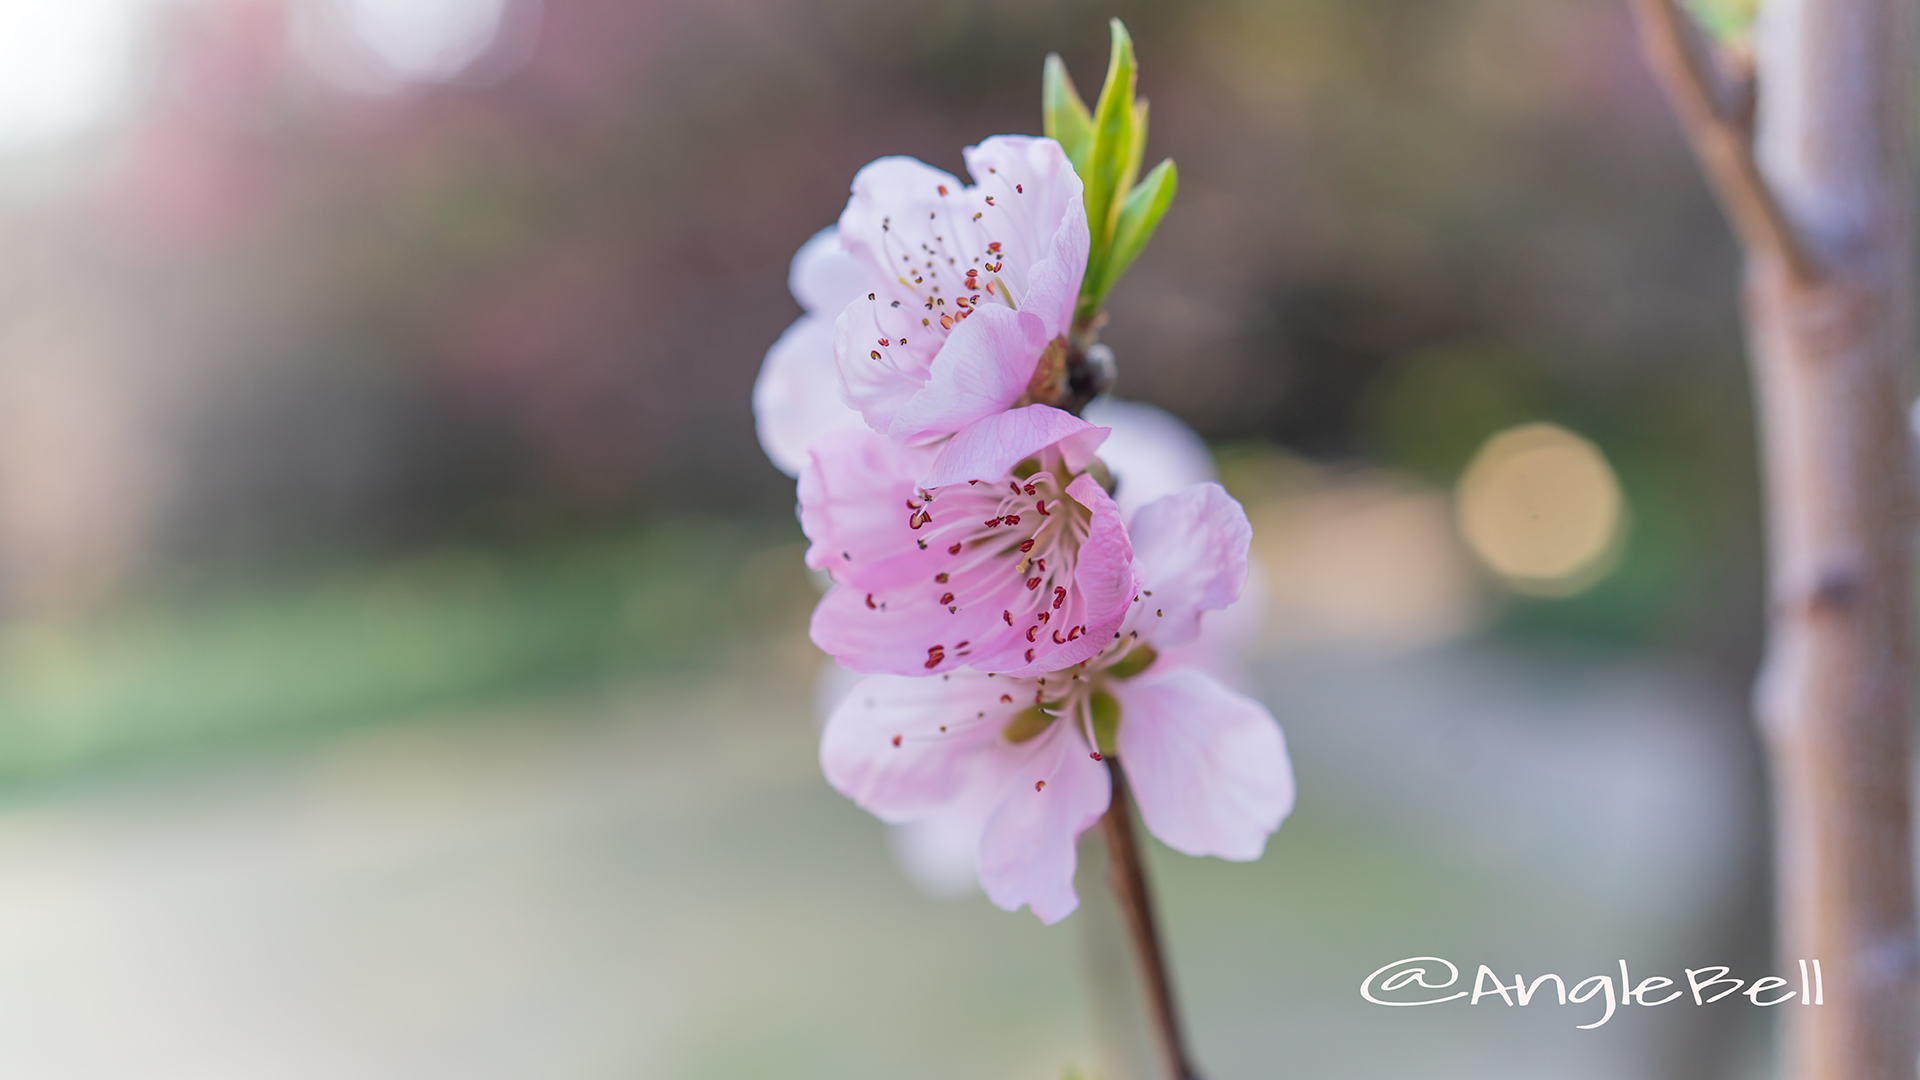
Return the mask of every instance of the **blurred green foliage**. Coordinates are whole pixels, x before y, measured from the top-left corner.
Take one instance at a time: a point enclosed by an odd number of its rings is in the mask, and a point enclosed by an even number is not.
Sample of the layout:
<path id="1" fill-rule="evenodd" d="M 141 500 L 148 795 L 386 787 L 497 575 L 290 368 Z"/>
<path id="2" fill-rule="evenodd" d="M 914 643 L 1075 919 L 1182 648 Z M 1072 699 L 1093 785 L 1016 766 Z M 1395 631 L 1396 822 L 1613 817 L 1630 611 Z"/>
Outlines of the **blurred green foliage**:
<path id="1" fill-rule="evenodd" d="M 440 550 L 394 562 L 345 566 L 290 581 L 249 582 L 230 579 L 166 589 L 77 623 L 17 622 L 0 635 L 0 776 L 23 774 L 133 750 L 213 737 L 232 737 L 397 715 L 445 704 L 625 675 L 711 668 L 770 629 L 794 636 L 812 599 L 791 525 L 688 520 L 626 534 L 530 548 Z"/>

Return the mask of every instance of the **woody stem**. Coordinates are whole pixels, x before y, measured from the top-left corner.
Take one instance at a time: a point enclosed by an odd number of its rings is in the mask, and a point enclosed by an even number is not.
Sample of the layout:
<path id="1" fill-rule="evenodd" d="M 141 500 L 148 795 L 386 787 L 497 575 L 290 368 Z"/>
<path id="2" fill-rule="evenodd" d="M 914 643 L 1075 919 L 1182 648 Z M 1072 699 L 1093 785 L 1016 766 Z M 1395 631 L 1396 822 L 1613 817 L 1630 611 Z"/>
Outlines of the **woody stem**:
<path id="1" fill-rule="evenodd" d="M 1113 793 L 1111 805 L 1101 821 L 1110 852 L 1109 881 L 1126 920 L 1148 997 L 1147 1002 L 1166 1076 L 1171 1080 L 1199 1080 L 1189 1061 L 1177 1008 L 1158 933 L 1134 827 L 1132 801 L 1125 775 L 1117 759 L 1108 757 Z"/>

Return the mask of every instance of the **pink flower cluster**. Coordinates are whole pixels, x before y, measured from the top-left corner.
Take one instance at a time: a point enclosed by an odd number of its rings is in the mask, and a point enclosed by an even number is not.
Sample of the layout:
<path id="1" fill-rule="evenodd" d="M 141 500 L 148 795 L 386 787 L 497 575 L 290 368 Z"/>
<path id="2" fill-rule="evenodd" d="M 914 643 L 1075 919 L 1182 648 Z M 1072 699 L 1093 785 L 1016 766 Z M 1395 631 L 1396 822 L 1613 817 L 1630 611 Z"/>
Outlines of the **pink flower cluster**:
<path id="1" fill-rule="evenodd" d="M 761 439 L 772 461 L 796 477 L 809 565 L 833 580 L 811 621 L 811 640 L 848 670 L 866 674 L 827 720 L 820 758 L 830 784 L 887 823 L 934 822 L 974 838 L 978 882 L 994 904 L 1054 922 L 1074 911 L 1075 841 L 1107 811 L 1112 793 L 1108 756 L 1122 762 L 1149 831 L 1183 853 L 1254 860 L 1293 805 L 1293 778 L 1280 729 L 1266 708 L 1220 681 L 1221 634 L 1207 616 L 1234 605 L 1247 581 L 1251 529 L 1240 505 L 1206 475 L 1195 438 L 1162 412 L 1114 403 L 1095 405 L 1106 427 L 1032 399 L 1063 358 L 1090 248 L 1080 181 L 1058 144 L 1048 139 L 1001 135 L 964 152 L 973 186 L 910 158 L 882 158 L 859 171 L 839 225 L 811 239 L 795 257 L 790 285 L 806 311 L 769 351 L 753 396 Z"/>

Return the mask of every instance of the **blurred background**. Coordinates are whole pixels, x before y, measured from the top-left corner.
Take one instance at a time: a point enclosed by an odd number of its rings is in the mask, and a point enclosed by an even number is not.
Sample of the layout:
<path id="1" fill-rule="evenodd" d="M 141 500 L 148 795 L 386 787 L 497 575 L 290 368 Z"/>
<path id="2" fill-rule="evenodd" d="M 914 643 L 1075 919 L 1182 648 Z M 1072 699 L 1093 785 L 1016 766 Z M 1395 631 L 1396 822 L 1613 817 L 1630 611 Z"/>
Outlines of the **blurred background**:
<path id="1" fill-rule="evenodd" d="M 1087 94 L 1098 90 L 1110 14 L 1128 20 L 1153 108 L 1148 160 L 1177 159 L 1183 186 L 1154 243 L 1109 301 L 1121 396 L 1162 406 L 1199 430 L 1254 520 L 1270 610 L 1248 677 L 1288 730 L 1301 803 L 1256 865 L 1150 854 L 1198 1055 L 1211 1077 L 1749 1077 L 1767 1072 L 1766 1014 L 1740 1001 L 1628 1011 L 1594 1032 L 1576 1007 L 1377 1009 L 1356 991 L 1379 964 L 1421 953 L 1534 974 L 1769 969 L 1763 791 L 1744 709 L 1761 614 L 1757 495 L 1731 242 L 1638 55 L 1620 0 L 1056 0 L 0 0 L 0 1070 L 12 1077 L 1028 1077 L 1145 1075 L 1117 922 L 1085 846 L 1082 913 L 1051 930 L 971 896 L 934 898 L 893 865 L 882 827 L 826 789 L 814 762 L 816 653 L 791 488 L 756 445 L 747 395 L 764 350 L 797 314 L 785 270 L 801 241 L 836 218 L 860 164 L 899 152 L 960 172 L 960 149 L 996 132 L 1038 132 L 1041 58 L 1059 50 Z"/>

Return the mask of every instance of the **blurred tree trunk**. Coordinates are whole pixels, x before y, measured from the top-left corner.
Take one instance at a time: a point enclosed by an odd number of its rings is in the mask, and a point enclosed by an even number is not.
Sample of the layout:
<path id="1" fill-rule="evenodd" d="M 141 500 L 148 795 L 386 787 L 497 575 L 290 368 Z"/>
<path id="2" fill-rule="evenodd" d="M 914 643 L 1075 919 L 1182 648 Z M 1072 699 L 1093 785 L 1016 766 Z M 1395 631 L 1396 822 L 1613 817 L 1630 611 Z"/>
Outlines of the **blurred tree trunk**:
<path id="1" fill-rule="evenodd" d="M 1821 960 L 1823 1005 L 1780 1005 L 1788 1075 L 1800 1080 L 1910 1080 L 1915 1076 L 1917 955 L 1908 766 L 1916 444 L 1907 420 L 1907 366 L 1913 353 L 1911 183 L 1907 160 L 1908 0 L 1765 0 L 1750 63 L 1723 51 L 1718 62 L 1667 0 L 1633 0 L 1647 54 L 1742 242 L 1746 258 L 1746 321 L 1757 399 L 1767 502 L 1771 613 L 1767 653 L 1755 693 L 1756 714 L 1768 749 L 1775 817 L 1778 971 L 1797 989 L 1799 960 Z"/>

